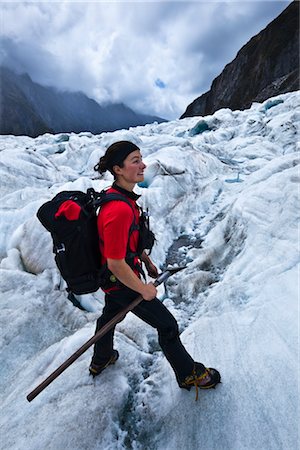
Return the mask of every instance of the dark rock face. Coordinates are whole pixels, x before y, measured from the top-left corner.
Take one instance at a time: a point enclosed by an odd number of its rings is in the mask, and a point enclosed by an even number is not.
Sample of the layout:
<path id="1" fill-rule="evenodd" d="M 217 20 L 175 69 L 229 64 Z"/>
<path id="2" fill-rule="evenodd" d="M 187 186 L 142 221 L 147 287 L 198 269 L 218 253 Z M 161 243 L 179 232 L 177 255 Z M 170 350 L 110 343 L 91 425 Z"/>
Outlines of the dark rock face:
<path id="1" fill-rule="evenodd" d="M 102 106 L 81 92 L 62 92 L 50 87 L 45 87 L 33 82 L 27 74 L 19 75 L 5 67 L 0 67 L 0 110 L 1 114 L 0 121 L 0 134 L 25 135 L 35 137 L 44 133 L 76 132 L 89 131 L 96 134 L 106 131 L 113 131 L 154 122 L 164 122 L 161 118 L 148 115 L 138 114 L 123 104 L 113 104 Z"/>
<path id="2" fill-rule="evenodd" d="M 210 90 L 191 103 L 181 118 L 202 115 L 212 114 L 220 108 L 241 109 L 249 108 L 254 101 L 262 102 L 270 97 L 299 89 L 299 1 L 293 1 L 284 11 L 263 30 L 242 47 L 233 61 L 225 67 L 223 71 L 213 82 Z"/>

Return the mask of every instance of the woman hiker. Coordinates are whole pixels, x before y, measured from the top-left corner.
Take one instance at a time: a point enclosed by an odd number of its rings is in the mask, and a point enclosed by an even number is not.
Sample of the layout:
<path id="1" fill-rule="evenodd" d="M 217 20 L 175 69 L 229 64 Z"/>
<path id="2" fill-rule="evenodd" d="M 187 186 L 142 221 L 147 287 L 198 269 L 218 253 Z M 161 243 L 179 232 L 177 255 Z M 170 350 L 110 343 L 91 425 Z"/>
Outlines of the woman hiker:
<path id="1" fill-rule="evenodd" d="M 140 293 L 144 299 L 131 311 L 137 316 L 148 324 L 157 329 L 159 343 L 164 354 L 174 371 L 179 387 L 190 390 L 193 385 L 197 388 L 207 389 L 214 388 L 220 381 L 220 373 L 215 369 L 207 368 L 201 363 L 194 361 L 181 342 L 177 323 L 174 317 L 162 303 L 156 298 L 157 290 L 153 283 L 145 283 L 141 277 L 143 262 L 150 277 L 154 278 L 158 277 L 158 271 L 145 251 L 138 254 L 140 211 L 136 203 L 139 197 L 133 190 L 136 184 L 144 180 L 145 165 L 139 148 L 134 144 L 128 141 L 120 141 L 111 145 L 95 167 L 95 171 L 102 174 L 108 170 L 114 176 L 114 183 L 106 192 L 122 194 L 130 204 L 117 200 L 111 201 L 103 205 L 98 217 L 98 228 L 101 253 L 103 257 L 102 263 L 107 263 L 111 282 L 104 290 L 105 294 L 105 305 L 101 316 L 97 321 L 96 332 L 115 316 L 120 311 L 134 300 Z M 109 365 L 115 363 L 119 356 L 118 351 L 113 348 L 114 327 L 95 344 L 93 357 L 89 369 L 90 373 L 94 376 L 98 375 Z"/>

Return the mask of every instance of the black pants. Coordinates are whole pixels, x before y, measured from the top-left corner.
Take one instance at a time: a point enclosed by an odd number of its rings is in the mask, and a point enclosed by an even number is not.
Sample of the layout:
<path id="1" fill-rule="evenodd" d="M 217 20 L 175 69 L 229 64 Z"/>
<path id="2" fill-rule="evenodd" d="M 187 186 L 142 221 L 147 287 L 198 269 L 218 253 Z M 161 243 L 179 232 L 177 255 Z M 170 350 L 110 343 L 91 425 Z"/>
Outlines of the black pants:
<path id="1" fill-rule="evenodd" d="M 193 360 L 181 342 L 179 335 L 178 325 L 176 320 L 164 305 L 156 298 L 151 301 L 143 301 L 133 309 L 133 313 L 148 324 L 157 329 L 158 333 L 158 340 L 164 354 L 172 367 L 174 371 L 178 382 L 182 381 L 187 376 L 191 374 L 194 364 Z M 128 288 L 124 288 L 105 295 L 105 304 L 102 314 L 97 321 L 96 332 L 98 331 L 122 309 L 132 302 L 138 295 L 138 294 Z M 112 354 L 113 346 L 114 327 L 108 332 L 94 345 L 93 363 L 100 364 L 108 360 Z"/>

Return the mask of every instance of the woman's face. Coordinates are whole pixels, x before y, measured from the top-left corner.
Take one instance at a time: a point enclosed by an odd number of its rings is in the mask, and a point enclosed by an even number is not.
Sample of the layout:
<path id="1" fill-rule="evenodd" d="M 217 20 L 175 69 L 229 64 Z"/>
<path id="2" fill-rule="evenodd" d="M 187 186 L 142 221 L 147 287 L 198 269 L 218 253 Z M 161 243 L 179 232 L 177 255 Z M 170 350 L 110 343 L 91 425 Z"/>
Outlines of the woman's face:
<path id="1" fill-rule="evenodd" d="M 120 166 L 115 166 L 115 171 L 118 180 L 121 179 L 125 182 L 131 184 L 135 184 L 144 181 L 144 170 L 146 166 L 142 160 L 142 156 L 139 150 L 135 150 L 129 154 L 123 162 L 123 168 L 119 167 Z"/>

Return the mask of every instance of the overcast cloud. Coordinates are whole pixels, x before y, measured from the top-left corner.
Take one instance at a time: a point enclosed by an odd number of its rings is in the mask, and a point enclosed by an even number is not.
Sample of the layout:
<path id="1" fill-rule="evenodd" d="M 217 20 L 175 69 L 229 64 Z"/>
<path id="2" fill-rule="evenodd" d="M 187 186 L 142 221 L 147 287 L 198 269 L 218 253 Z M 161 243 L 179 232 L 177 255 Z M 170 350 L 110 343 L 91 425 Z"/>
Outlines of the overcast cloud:
<path id="1" fill-rule="evenodd" d="M 147 2 L 143 1 L 127 2 L 13 2 L 1 3 L 1 20 L 2 42 L 0 57 L 3 63 L 20 72 L 27 72 L 35 82 L 70 90 L 81 90 L 99 102 L 123 102 L 135 110 L 170 119 L 179 117 L 190 102 L 209 89 L 213 80 L 234 57 L 241 47 L 287 7 L 290 1 L 253 1 L 197 1 L 189 2 L 169 1 Z"/>

